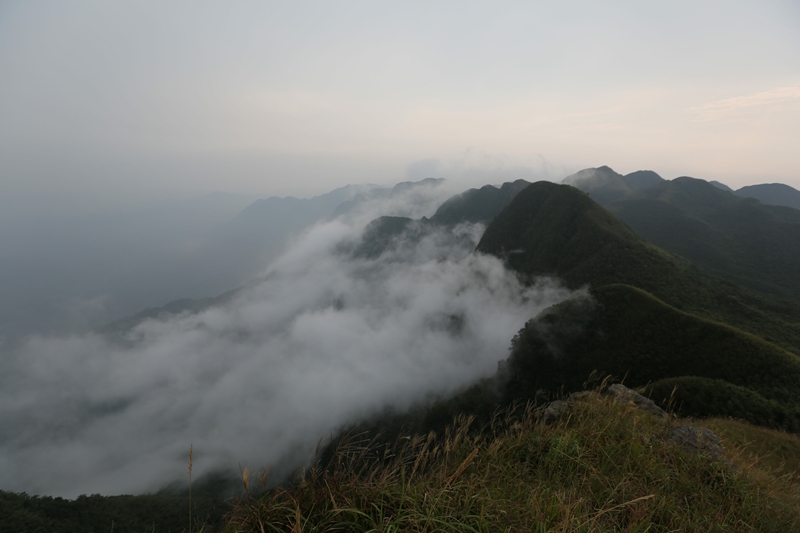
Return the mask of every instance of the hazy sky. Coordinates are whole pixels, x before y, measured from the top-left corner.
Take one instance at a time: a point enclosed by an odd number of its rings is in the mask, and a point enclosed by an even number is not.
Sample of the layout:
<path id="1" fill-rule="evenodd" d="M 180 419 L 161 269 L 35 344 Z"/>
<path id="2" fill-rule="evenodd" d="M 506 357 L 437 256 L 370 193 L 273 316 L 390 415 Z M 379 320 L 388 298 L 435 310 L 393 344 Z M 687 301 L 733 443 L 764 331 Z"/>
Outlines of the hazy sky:
<path id="1" fill-rule="evenodd" d="M 719 1 L 409 2 L 47 2 L 0 1 L 0 195 L 5 199 L 55 198 L 59 201 L 112 202 L 215 190 L 299 195 L 323 192 L 349 182 L 391 183 L 421 173 L 449 177 L 524 172 L 557 180 L 569 171 L 606 164 L 623 173 L 648 167 L 668 178 L 684 175 L 720 180 L 734 187 L 777 180 L 800 188 L 800 1 Z"/>

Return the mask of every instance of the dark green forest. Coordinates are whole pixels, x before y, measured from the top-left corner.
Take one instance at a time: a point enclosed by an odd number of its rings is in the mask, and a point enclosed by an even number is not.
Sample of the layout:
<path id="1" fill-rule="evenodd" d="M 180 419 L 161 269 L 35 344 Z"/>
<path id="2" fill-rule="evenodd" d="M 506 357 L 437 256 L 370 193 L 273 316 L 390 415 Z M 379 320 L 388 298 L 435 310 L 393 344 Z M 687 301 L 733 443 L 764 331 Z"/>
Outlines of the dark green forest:
<path id="1" fill-rule="evenodd" d="M 706 181 L 684 177 L 661 183 L 651 188 L 636 192 L 605 206 L 639 235 L 658 246 L 682 256 L 713 273 L 752 289 L 800 303 L 800 229 L 800 211 L 788 207 L 767 205 L 751 198 L 743 198 L 713 186 Z"/>
<path id="2" fill-rule="evenodd" d="M 189 500 L 187 495 L 154 494 L 133 496 L 129 495 L 114 496 L 92 495 L 83 495 L 73 500 L 43 496 L 32 496 L 0 491 L 0 533 L 104 533 L 175 532 L 188 531 L 189 521 Z M 201 526 L 217 528 L 222 525 L 225 514 L 230 511 L 230 504 L 220 496 L 201 495 L 194 497 L 192 502 L 194 530 L 199 531 Z"/>

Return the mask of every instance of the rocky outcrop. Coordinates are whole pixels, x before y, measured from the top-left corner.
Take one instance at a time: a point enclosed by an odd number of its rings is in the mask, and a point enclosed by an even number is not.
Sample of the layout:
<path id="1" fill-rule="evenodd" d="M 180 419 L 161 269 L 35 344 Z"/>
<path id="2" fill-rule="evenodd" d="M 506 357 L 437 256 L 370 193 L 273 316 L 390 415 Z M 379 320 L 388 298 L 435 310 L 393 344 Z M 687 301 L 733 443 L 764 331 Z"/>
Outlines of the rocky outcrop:
<path id="1" fill-rule="evenodd" d="M 543 423 L 550 424 L 559 419 L 569 408 L 568 402 L 563 400 L 557 400 L 549 403 L 543 412 L 541 418 Z"/>
<path id="2" fill-rule="evenodd" d="M 669 415 L 662 409 L 656 405 L 653 401 L 634 391 L 620 384 L 613 384 L 608 389 L 606 394 L 614 399 L 615 402 L 620 404 L 634 406 L 644 411 L 649 413 L 665 423 L 669 421 Z"/>
<path id="3" fill-rule="evenodd" d="M 632 406 L 644 411 L 654 416 L 660 421 L 665 423 L 669 421 L 669 415 L 662 409 L 657 406 L 653 401 L 619 383 L 609 386 L 604 395 L 612 398 L 615 403 Z M 557 400 L 548 404 L 541 416 L 542 421 L 546 423 L 551 423 L 559 419 L 569 408 L 569 402 L 582 401 L 601 397 L 603 395 L 596 391 L 582 391 L 570 394 L 567 400 Z"/>
<path id="4" fill-rule="evenodd" d="M 723 456 L 723 449 L 721 445 L 721 439 L 709 429 L 704 427 L 689 425 L 682 425 L 667 429 L 661 434 L 660 438 L 665 441 L 681 447 L 688 453 L 693 454 L 701 454 L 707 456 L 713 461 L 723 461 L 730 465 L 730 461 Z"/>
<path id="5" fill-rule="evenodd" d="M 735 469 L 731 461 L 724 457 L 720 438 L 712 431 L 705 427 L 690 425 L 680 425 L 664 430 L 660 435 L 652 437 L 679 446 L 689 454 L 701 454 L 713 461 L 720 461 Z M 606 391 L 604 396 L 609 397 L 617 404 L 630 406 L 641 410 L 655 417 L 663 423 L 668 423 L 670 419 L 669 414 L 659 407 L 651 400 L 621 384 L 612 384 Z M 567 400 L 559 400 L 549 403 L 542 413 L 541 419 L 544 423 L 551 424 L 561 418 L 570 409 L 570 403 L 589 400 L 599 398 L 603 395 L 595 391 L 582 391 L 570 394 Z"/>

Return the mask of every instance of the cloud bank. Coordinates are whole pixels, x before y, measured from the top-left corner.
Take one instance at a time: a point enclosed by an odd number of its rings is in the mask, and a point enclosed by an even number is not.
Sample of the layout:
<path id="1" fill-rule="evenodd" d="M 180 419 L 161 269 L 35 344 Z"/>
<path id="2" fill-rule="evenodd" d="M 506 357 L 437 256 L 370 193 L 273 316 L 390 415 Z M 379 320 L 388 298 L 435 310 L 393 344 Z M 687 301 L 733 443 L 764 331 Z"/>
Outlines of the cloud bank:
<path id="1" fill-rule="evenodd" d="M 238 465 L 292 467 L 311 459 L 317 440 L 343 426 L 391 407 L 400 411 L 431 397 L 450 395 L 495 370 L 498 360 L 506 357 L 510 340 L 529 318 L 570 294 L 551 279 L 526 287 L 495 258 L 472 253 L 484 227 L 463 225 L 451 230 L 433 230 L 413 242 L 399 240 L 379 257 L 369 259 L 353 255 L 369 216 L 364 213 L 315 226 L 266 271 L 263 276 L 227 303 L 196 314 L 146 321 L 128 333 L 123 344 L 95 335 L 30 339 L 22 349 L 6 357 L 0 383 L 0 489 L 73 497 L 85 493 L 119 494 L 152 491 L 185 477 L 187 449 L 193 443 L 195 476 L 219 470 L 234 471 Z M 380 212 L 399 213 L 397 197 Z"/>

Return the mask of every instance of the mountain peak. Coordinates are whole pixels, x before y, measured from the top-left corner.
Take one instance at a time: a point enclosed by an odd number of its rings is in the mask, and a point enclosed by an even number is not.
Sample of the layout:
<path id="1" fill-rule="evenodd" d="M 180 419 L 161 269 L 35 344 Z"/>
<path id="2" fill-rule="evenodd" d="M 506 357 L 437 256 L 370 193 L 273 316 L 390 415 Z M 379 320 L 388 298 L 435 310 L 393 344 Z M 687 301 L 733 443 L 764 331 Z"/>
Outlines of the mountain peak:
<path id="1" fill-rule="evenodd" d="M 602 185 L 615 180 L 617 178 L 621 179 L 623 177 L 608 166 L 592 167 L 577 172 L 564 178 L 561 183 L 575 186 L 581 188 L 580 186 L 593 186 Z"/>
<path id="2" fill-rule="evenodd" d="M 800 191 L 784 184 L 778 183 L 772 183 L 768 184 L 761 184 L 742 187 L 734 192 L 737 196 L 754 198 L 765 204 L 769 205 L 791 207 L 795 209 L 800 209 Z"/>
<path id="3" fill-rule="evenodd" d="M 517 194 L 528 186 L 530 182 L 520 179 L 514 182 L 503 183 L 500 188 L 492 185 L 487 185 L 477 189 L 471 189 L 450 198 L 441 205 L 431 219 L 432 222 L 439 224 L 456 224 L 462 222 L 477 222 L 487 224 L 510 203 Z"/>
<path id="4" fill-rule="evenodd" d="M 589 168 L 582 170 L 563 179 L 561 183 L 566 185 L 570 185 L 587 193 L 596 201 L 601 204 L 605 204 L 620 198 L 628 194 L 632 190 L 625 181 L 622 176 L 606 165 L 595 168 Z"/>
<path id="5" fill-rule="evenodd" d="M 657 185 L 665 180 L 657 173 L 651 170 L 639 170 L 623 176 L 623 179 L 628 186 L 633 190 L 642 190 Z"/>

